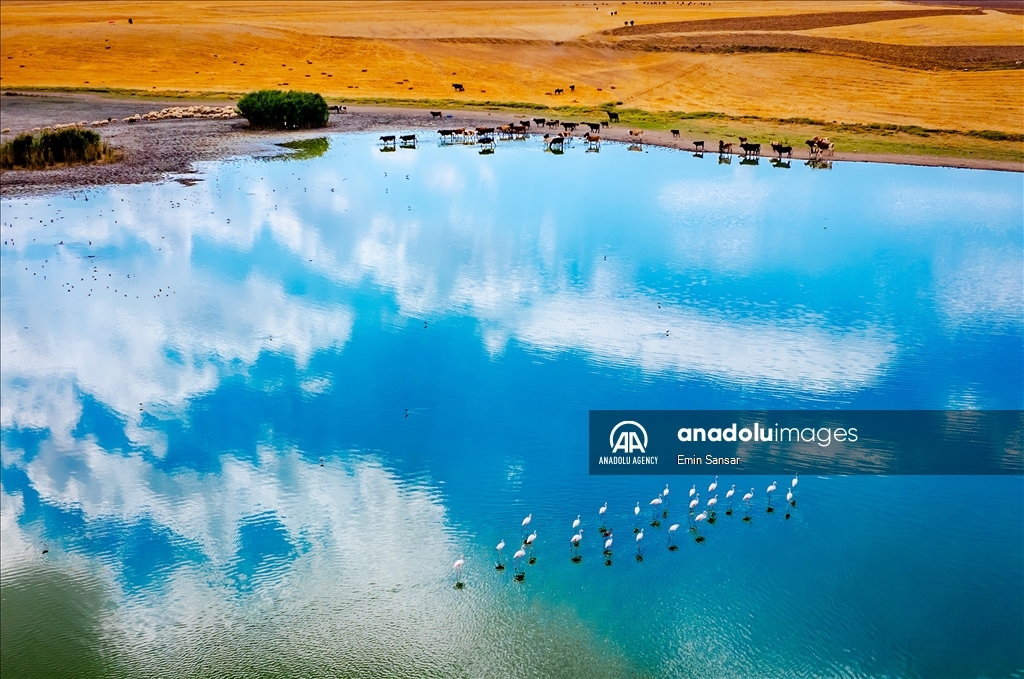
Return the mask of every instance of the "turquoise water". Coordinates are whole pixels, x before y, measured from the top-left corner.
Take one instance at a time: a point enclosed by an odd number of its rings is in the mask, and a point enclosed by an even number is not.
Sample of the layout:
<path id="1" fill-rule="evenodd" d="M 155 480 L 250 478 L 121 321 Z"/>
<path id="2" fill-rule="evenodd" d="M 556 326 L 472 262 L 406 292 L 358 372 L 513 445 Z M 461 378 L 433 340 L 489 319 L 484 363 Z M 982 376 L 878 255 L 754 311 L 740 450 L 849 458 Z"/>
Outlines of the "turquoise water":
<path id="1" fill-rule="evenodd" d="M 2 676 L 729 677 L 1024 677 L 1024 486 L 1020 477 L 801 477 L 794 508 L 765 512 L 765 486 L 791 477 L 720 478 L 718 521 L 702 527 L 703 544 L 688 529 L 687 490 L 695 485 L 705 501 L 712 477 L 588 477 L 588 409 L 701 408 L 1018 409 L 1024 407 L 1024 183 L 1020 174 L 844 163 L 825 169 L 728 164 L 662 149 L 543 152 L 540 140 L 503 144 L 490 156 L 467 145 L 381 152 L 372 136 L 335 136 L 323 156 L 286 161 L 241 159 L 203 165 L 200 181 L 97 189 L 46 197 L 3 200 L 0 280 L 2 404 L 2 592 Z M 512 559 L 526 514 L 533 514 L 536 561 L 516 583 Z M 741 502 L 727 517 L 724 490 L 757 488 L 748 522 Z M 652 526 L 648 503 L 669 482 L 672 491 L 661 527 Z M 609 566 L 602 552 L 598 508 L 615 538 Z M 585 531 L 577 564 L 568 547 L 577 514 Z M 507 570 L 495 571 L 495 545 L 504 538 Z M 451 565 L 465 554 L 461 590 Z M 666 527 L 682 524 L 670 552 Z M 639 562 L 633 529 L 645 528 Z"/>

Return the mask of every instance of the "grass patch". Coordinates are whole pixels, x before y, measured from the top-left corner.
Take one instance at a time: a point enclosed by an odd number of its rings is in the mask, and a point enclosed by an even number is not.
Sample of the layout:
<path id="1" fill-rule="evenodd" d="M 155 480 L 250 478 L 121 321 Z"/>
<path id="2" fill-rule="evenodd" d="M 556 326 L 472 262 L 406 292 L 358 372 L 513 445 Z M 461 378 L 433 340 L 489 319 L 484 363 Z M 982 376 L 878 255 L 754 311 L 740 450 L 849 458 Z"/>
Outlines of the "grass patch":
<path id="1" fill-rule="evenodd" d="M 279 146 L 293 151 L 290 153 L 268 157 L 269 160 L 306 160 L 316 158 L 325 154 L 329 148 L 329 141 L 326 137 L 297 140 L 275 144 Z"/>
<path id="2" fill-rule="evenodd" d="M 237 107 L 239 114 L 247 119 L 251 128 L 260 129 L 307 129 L 325 127 L 329 120 L 329 111 L 327 103 L 320 94 L 293 90 L 261 90 L 244 95 L 238 102 Z"/>
<path id="3" fill-rule="evenodd" d="M 52 166 L 101 162 L 108 162 L 117 158 L 115 153 L 95 131 L 73 128 L 54 131 L 45 131 L 37 136 L 30 134 L 22 134 L 0 146 L 0 169 L 40 169 Z"/>

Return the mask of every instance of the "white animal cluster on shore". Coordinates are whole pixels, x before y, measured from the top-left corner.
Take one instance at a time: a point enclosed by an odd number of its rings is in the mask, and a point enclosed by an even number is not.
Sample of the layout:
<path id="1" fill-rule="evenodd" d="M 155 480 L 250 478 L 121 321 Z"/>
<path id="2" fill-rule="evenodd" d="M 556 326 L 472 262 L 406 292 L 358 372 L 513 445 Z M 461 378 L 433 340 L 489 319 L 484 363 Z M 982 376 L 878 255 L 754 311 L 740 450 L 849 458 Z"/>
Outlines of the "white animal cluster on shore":
<path id="1" fill-rule="evenodd" d="M 223 119 L 239 117 L 233 106 L 197 106 L 163 108 L 161 111 L 154 111 L 141 115 L 137 114 L 131 117 L 135 120 L 148 120 L 153 121 L 167 119 L 202 118 Z M 123 122 L 130 122 L 130 118 L 125 118 Z"/>
<path id="2" fill-rule="evenodd" d="M 165 108 L 159 111 L 151 111 L 147 113 L 124 117 L 120 122 L 129 123 L 135 123 L 143 120 L 154 121 L 169 119 L 189 119 L 194 118 L 217 119 L 226 119 L 237 118 L 238 115 L 233 106 L 196 106 Z M 46 131 L 56 131 L 75 128 L 100 127 L 119 122 L 115 117 L 100 120 L 73 122 L 40 127 L 33 127 L 31 131 L 35 133 Z M 11 134 L 10 128 L 3 128 L 2 134 Z"/>

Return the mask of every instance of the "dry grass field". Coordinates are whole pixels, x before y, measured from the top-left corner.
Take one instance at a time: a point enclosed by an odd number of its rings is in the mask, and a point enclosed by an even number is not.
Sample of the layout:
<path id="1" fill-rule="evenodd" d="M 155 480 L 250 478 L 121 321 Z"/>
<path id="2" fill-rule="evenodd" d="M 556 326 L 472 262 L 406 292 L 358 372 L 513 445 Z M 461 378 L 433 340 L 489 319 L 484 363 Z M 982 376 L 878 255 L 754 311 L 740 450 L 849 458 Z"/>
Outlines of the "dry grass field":
<path id="1" fill-rule="evenodd" d="M 887 124 L 949 130 L 991 130 L 1017 135 L 1024 132 L 1024 16 L 993 10 L 881 1 L 821 2 L 768 2 L 741 0 L 651 3 L 623 2 L 220 2 L 212 1 L 66 2 L 3 0 L 0 4 L 0 88 L 41 88 L 221 94 L 273 87 L 313 90 L 337 100 L 459 105 L 520 104 L 548 107 L 595 107 L 608 103 L 648 112 L 717 112 L 726 117 L 803 118 L 832 123 Z M 1006 153 L 1020 156 L 1022 144 L 1017 140 L 1004 143 Z M 455 93 L 451 83 L 463 83 L 465 92 Z"/>

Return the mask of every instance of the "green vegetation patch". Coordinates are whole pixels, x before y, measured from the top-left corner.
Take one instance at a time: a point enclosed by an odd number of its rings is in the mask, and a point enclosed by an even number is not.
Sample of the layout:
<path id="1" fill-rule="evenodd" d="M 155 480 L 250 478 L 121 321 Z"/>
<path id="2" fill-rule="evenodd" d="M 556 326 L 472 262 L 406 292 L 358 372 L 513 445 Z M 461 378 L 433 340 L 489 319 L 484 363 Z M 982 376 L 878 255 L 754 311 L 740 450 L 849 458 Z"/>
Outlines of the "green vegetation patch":
<path id="1" fill-rule="evenodd" d="M 307 160 L 319 157 L 325 154 L 329 148 L 329 140 L 325 137 L 319 137 L 315 138 L 290 141 L 277 144 L 279 146 L 293 151 L 290 153 L 269 157 L 270 160 Z"/>
<path id="2" fill-rule="evenodd" d="M 237 108 L 239 114 L 248 120 L 250 127 L 260 129 L 305 129 L 325 127 L 329 120 L 329 111 L 327 103 L 320 94 L 300 91 L 262 90 L 246 94 L 238 101 Z"/>
<path id="3" fill-rule="evenodd" d="M 44 131 L 37 136 L 26 133 L 0 145 L 0 166 L 4 169 L 39 169 L 59 165 L 101 162 L 105 162 L 115 159 L 116 154 L 95 131 L 72 128 L 55 131 Z"/>

